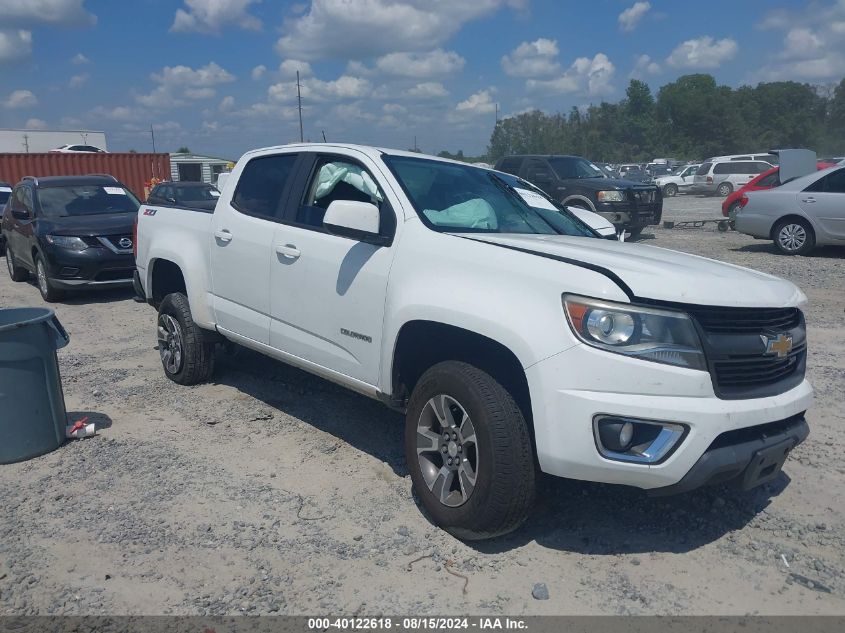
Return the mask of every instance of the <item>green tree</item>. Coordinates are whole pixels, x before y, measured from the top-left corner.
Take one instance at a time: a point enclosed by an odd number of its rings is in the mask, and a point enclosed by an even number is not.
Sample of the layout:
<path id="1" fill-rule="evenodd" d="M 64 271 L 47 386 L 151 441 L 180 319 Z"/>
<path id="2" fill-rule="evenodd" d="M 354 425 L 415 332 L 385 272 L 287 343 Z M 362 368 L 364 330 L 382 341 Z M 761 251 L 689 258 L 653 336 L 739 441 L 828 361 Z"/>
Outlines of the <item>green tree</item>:
<path id="1" fill-rule="evenodd" d="M 191 154 L 191 150 L 186 146 L 181 146 L 176 152 L 177 153 Z"/>

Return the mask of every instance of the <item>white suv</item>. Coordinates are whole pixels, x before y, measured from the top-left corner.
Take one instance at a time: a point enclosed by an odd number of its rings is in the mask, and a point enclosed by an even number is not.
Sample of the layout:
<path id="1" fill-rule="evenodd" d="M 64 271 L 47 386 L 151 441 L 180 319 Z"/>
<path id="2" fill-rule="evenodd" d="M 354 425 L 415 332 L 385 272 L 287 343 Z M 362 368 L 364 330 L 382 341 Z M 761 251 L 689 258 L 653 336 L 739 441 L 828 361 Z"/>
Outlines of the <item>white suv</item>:
<path id="1" fill-rule="evenodd" d="M 705 162 L 697 170 L 691 190 L 693 192 L 708 195 L 717 195 L 725 197 L 746 184 L 758 175 L 772 168 L 773 164 L 763 161 L 745 161 L 726 160 L 722 161 Z"/>

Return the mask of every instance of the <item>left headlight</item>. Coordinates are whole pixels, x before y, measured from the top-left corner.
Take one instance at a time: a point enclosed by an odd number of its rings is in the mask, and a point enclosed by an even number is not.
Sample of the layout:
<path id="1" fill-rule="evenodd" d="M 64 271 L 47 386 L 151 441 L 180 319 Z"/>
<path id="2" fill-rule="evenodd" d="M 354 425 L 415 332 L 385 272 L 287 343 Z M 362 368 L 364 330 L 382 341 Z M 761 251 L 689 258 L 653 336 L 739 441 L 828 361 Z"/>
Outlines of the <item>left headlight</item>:
<path id="1" fill-rule="evenodd" d="M 580 340 L 589 345 L 604 350 L 650 361 L 698 370 L 708 370 L 698 334 L 689 316 L 685 313 L 605 301 L 574 295 L 563 295 L 563 306 L 569 323 L 573 331 Z"/>
<path id="2" fill-rule="evenodd" d="M 600 202 L 624 202 L 624 197 L 623 192 L 618 190 L 610 190 L 608 191 L 599 191 L 597 194 L 597 200 Z"/>
<path id="3" fill-rule="evenodd" d="M 57 247 L 71 250 L 80 251 L 86 250 L 88 247 L 87 243 L 81 238 L 73 236 L 65 236 L 47 235 L 46 240 L 51 244 Z"/>

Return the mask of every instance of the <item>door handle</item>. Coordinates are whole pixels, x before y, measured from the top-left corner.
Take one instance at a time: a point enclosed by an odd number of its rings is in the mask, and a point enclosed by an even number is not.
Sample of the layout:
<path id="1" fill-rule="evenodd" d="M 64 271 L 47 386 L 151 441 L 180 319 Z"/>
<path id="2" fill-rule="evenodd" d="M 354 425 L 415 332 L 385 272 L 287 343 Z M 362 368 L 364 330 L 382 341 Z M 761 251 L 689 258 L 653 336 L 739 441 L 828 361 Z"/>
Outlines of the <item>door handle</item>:
<path id="1" fill-rule="evenodd" d="M 808 203 L 814 203 L 817 201 L 813 198 L 806 198 L 801 200 L 803 201 L 801 202 Z"/>
<path id="2" fill-rule="evenodd" d="M 233 238 L 233 234 L 229 230 L 225 229 L 219 229 L 214 231 L 214 237 L 222 242 L 226 242 L 226 243 L 230 242 Z"/>
<path id="3" fill-rule="evenodd" d="M 296 259 L 300 257 L 301 252 L 295 245 L 289 244 L 274 244 L 275 252 L 284 257 L 292 259 Z"/>

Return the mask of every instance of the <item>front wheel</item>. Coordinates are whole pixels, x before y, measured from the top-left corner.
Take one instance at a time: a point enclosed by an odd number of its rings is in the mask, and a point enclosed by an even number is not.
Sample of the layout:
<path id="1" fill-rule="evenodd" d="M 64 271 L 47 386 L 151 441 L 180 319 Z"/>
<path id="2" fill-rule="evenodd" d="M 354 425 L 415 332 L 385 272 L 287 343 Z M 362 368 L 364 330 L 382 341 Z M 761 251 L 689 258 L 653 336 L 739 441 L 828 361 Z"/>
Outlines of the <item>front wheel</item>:
<path id="1" fill-rule="evenodd" d="M 38 255 L 36 258 L 36 274 L 37 284 L 43 300 L 50 303 L 59 301 L 64 297 L 64 293 L 53 286 L 48 276 L 46 264 L 42 256 Z"/>
<path id="2" fill-rule="evenodd" d="M 675 197 L 678 193 L 678 186 L 672 183 L 665 185 L 663 191 L 664 197 Z"/>
<path id="3" fill-rule="evenodd" d="M 184 385 L 195 385 L 206 381 L 212 376 L 214 365 L 214 343 L 207 340 L 202 330 L 193 322 L 187 297 L 181 293 L 173 293 L 166 296 L 160 305 L 158 319 L 158 346 L 163 368 L 167 377 L 177 383 Z"/>
<path id="4" fill-rule="evenodd" d="M 776 226 L 773 232 L 774 238 L 774 243 L 779 252 L 788 255 L 806 255 L 815 247 L 815 238 L 813 230 L 810 224 L 806 220 L 799 218 L 788 218 L 779 222 Z"/>
<path id="5" fill-rule="evenodd" d="M 490 538 L 513 531 L 526 519 L 535 497 L 534 458 L 527 424 L 520 409 L 509 392 L 487 373 L 464 362 L 448 361 L 437 364 L 425 372 L 415 387 L 408 406 L 405 430 L 405 453 L 414 488 L 418 497 L 436 524 L 460 539 L 473 540 Z"/>
<path id="6" fill-rule="evenodd" d="M 5 255 L 9 274 L 12 281 L 17 282 L 21 282 L 26 281 L 29 277 L 29 273 L 25 268 L 18 266 L 15 258 L 9 246 L 7 244 Z"/>

